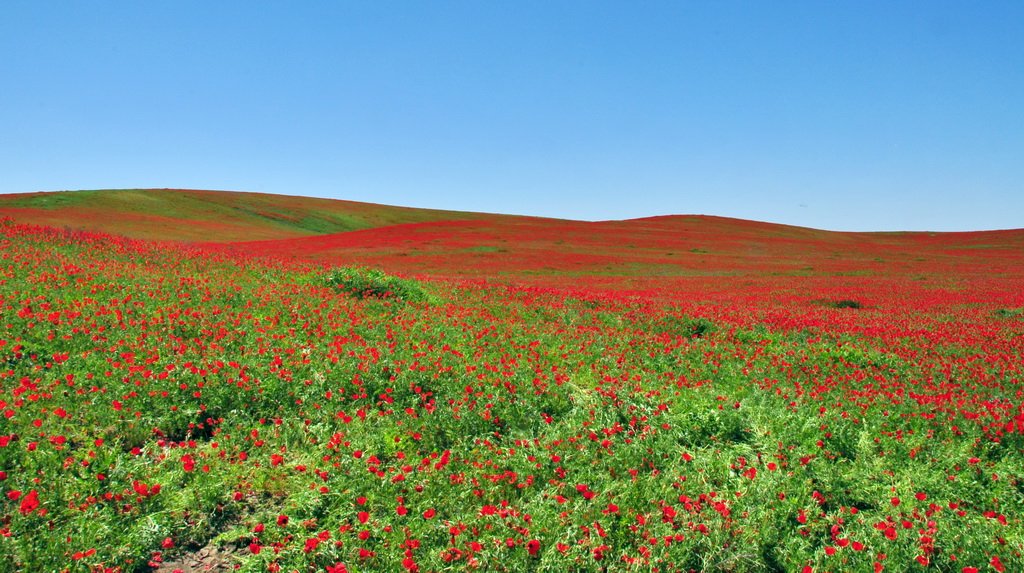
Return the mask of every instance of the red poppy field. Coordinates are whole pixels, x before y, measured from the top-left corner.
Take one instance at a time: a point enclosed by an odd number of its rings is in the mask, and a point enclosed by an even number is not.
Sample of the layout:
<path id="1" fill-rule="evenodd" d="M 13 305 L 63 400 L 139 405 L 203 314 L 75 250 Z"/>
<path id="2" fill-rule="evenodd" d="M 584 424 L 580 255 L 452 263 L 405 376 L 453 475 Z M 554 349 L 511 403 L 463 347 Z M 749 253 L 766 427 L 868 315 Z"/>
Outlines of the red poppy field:
<path id="1" fill-rule="evenodd" d="M 0 229 L 0 567 L 13 571 L 231 571 L 258 572 L 465 571 L 944 571 L 1024 572 L 1024 231 L 964 233 L 836 233 L 716 218 L 678 217 L 599 223 L 491 216 L 370 221 L 355 231 L 315 236 L 253 232 L 249 243 L 237 222 L 224 237 L 205 226 L 204 242 L 157 242 L 74 228 L 74 204 L 46 227 L 24 210 L 9 212 Z"/>

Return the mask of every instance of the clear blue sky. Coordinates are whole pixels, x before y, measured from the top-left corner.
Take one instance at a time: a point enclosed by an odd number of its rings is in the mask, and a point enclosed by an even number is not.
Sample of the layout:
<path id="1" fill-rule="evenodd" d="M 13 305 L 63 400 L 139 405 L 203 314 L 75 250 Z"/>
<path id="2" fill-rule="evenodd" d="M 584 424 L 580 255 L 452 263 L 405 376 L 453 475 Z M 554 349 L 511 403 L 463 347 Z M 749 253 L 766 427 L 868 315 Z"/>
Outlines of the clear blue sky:
<path id="1" fill-rule="evenodd" d="M 332 2 L 62 2 L 7 0 L 0 4 L 0 193 L 91 188 L 166 187 L 242 190 L 340 198 L 404 205 L 588 219 L 614 219 L 677 213 L 705 213 L 839 230 L 958 230 L 1024 227 L 1024 1 L 598 2 L 594 1 Z"/>

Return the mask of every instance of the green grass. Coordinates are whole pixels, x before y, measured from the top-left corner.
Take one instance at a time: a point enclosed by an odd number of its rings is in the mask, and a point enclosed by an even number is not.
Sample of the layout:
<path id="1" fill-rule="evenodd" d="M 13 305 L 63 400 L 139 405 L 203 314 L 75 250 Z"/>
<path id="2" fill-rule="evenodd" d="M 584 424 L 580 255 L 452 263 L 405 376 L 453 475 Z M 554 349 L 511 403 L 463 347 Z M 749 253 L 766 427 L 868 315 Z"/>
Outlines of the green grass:
<path id="1" fill-rule="evenodd" d="M 38 214 L 18 212 L 18 220 L 46 225 L 115 233 L 139 238 L 202 241 L 237 241 L 276 239 L 344 232 L 410 223 L 501 217 L 463 212 L 400 207 L 329 199 L 252 193 L 156 189 L 121 189 L 19 194 L 0 196 L 0 215 L 8 208 L 39 210 Z"/>

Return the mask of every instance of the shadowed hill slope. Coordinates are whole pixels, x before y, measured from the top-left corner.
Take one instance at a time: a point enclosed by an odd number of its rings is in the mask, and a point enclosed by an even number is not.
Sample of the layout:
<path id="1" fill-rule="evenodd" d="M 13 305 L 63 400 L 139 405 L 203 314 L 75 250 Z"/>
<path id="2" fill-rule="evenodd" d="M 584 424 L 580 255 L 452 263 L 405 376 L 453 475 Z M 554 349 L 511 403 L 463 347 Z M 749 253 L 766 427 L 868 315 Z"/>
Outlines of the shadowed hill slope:
<path id="1" fill-rule="evenodd" d="M 21 222 L 119 234 L 143 239 L 197 241 L 244 241 L 279 239 L 340 232 L 418 222 L 490 218 L 503 216 L 461 212 L 399 207 L 340 200 L 240 192 L 158 189 L 72 191 L 0 195 L 0 216 L 9 216 Z"/>

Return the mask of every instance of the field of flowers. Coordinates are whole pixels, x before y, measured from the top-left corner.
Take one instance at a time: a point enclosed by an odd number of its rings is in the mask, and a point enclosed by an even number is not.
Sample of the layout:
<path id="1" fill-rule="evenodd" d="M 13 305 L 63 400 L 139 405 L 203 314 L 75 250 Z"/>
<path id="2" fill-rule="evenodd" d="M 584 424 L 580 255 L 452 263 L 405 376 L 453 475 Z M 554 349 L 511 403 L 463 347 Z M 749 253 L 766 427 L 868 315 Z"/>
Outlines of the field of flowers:
<path id="1" fill-rule="evenodd" d="M 24 223 L 111 233 L 150 240 L 198 241 L 215 239 L 227 241 L 280 239 L 420 222 L 443 220 L 516 218 L 507 216 L 401 207 L 340 200 L 255 193 L 173 189 L 112 189 L 98 190 L 0 194 L 0 217 L 11 217 Z"/>
<path id="2" fill-rule="evenodd" d="M 824 256 L 746 267 L 732 253 L 708 260 L 694 241 L 693 267 L 658 275 L 680 253 L 667 251 L 657 223 L 625 267 L 575 252 L 581 265 L 567 269 L 516 244 L 486 249 L 469 242 L 450 254 L 451 238 L 430 238 L 443 253 L 403 254 L 404 238 L 390 246 L 390 270 L 414 274 L 443 259 L 448 278 L 396 278 L 340 268 L 345 257 L 285 260 L 269 246 L 234 249 L 156 243 L 7 221 L 0 232 L 0 571 L 187 571 L 199 556 L 220 556 L 209 567 L 247 572 L 478 571 L 950 571 L 1024 572 L 1024 254 L 1010 250 L 989 251 L 969 237 L 880 241 L 857 256 Z M 780 239 L 768 251 L 816 253 L 809 236 Z M 388 289 L 345 288 L 351 276 L 387 282 Z"/>

